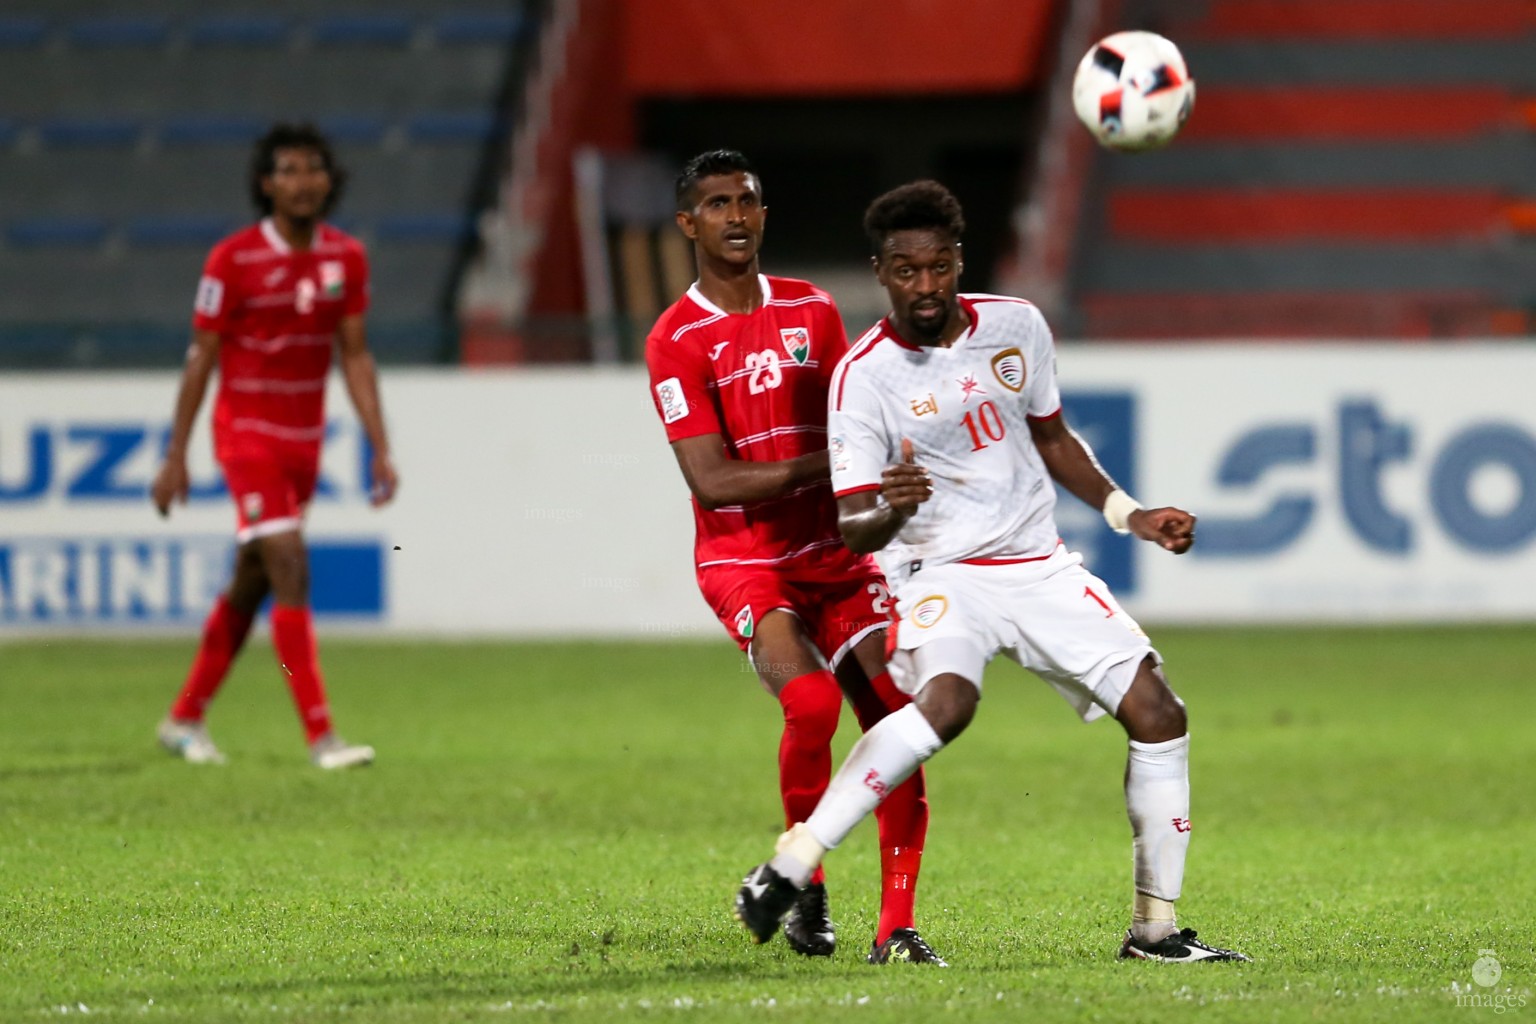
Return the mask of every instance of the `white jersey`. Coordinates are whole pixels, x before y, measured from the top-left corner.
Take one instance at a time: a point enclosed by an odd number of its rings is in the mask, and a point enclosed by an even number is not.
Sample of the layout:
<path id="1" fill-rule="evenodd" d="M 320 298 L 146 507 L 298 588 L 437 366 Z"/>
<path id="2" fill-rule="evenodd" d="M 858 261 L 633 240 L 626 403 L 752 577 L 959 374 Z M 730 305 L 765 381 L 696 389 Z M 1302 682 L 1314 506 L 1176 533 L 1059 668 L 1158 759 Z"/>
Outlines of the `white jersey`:
<path id="1" fill-rule="evenodd" d="M 842 359 L 833 374 L 829 396 L 829 450 L 833 489 L 838 496 L 879 488 L 883 469 L 900 460 L 902 439 L 913 443 L 916 462 L 929 470 L 934 492 L 879 556 L 886 573 L 896 581 L 920 567 L 958 562 L 1012 562 L 1049 557 L 1060 543 L 1054 517 L 1056 492 L 1029 430 L 1029 419 L 1048 419 L 1061 413 L 1053 340 L 1042 313 L 1025 300 L 984 294 L 962 294 L 957 299 L 970 316 L 971 326 L 949 348 L 909 346 L 885 319 L 864 334 Z"/>

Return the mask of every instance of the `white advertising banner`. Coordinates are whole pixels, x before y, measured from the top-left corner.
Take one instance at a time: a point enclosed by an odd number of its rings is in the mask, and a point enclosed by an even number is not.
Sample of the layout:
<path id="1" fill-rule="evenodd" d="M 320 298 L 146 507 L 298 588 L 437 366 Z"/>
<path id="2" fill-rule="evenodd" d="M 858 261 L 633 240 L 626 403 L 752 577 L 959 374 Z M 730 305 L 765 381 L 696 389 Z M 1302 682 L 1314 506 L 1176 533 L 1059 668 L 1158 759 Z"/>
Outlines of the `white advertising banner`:
<path id="1" fill-rule="evenodd" d="M 1065 500 L 1059 512 L 1064 535 L 1136 616 L 1151 622 L 1409 621 L 1536 618 L 1536 348 L 1519 345 L 1066 346 L 1058 356 L 1068 414 L 1113 475 L 1145 504 L 1183 505 L 1200 516 L 1195 550 L 1180 558 L 1111 534 L 1096 514 Z M 382 386 L 402 487 L 395 503 L 377 511 L 367 505 L 366 446 L 340 386 L 333 387 L 322 480 L 307 521 L 315 612 L 333 624 L 417 634 L 724 636 L 696 592 L 691 562 L 692 520 L 687 493 L 653 410 L 643 369 L 568 369 L 383 371 Z M 194 628 L 228 576 L 235 512 L 211 459 L 206 406 L 195 434 L 192 500 L 162 521 L 146 495 L 168 427 L 177 375 L 20 374 L 0 377 L 0 634 Z"/>

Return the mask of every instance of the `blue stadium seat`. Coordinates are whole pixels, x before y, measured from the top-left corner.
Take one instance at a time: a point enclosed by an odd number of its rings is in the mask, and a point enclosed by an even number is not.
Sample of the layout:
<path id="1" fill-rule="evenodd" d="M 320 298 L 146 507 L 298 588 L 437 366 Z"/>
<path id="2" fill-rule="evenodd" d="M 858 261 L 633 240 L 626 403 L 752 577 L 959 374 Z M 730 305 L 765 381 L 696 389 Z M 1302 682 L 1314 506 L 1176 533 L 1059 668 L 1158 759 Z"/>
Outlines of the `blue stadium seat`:
<path id="1" fill-rule="evenodd" d="M 462 111 L 458 112 L 434 112 L 415 115 L 407 121 L 407 133 L 411 141 L 433 143 L 476 142 L 488 139 L 497 129 L 497 120 L 491 111 Z"/>
<path id="2" fill-rule="evenodd" d="M 389 127 L 389 121 L 382 116 L 364 115 L 344 115 L 321 117 L 318 124 L 323 133 L 335 144 L 368 145 L 376 145 L 382 140 Z"/>
<path id="3" fill-rule="evenodd" d="M 107 234 L 107 222 L 96 218 L 37 217 L 10 223 L 6 229 L 6 241 L 16 247 L 69 246 L 96 246 L 104 240 Z"/>
<path id="4" fill-rule="evenodd" d="M 266 130 L 268 123 L 262 118 L 244 115 L 188 115 L 167 118 L 160 128 L 160 140 L 167 145 L 205 145 L 250 144 Z"/>
<path id="5" fill-rule="evenodd" d="M 211 246 L 236 228 L 236 222 L 224 215 L 209 215 L 203 216 L 187 215 L 171 217 L 143 217 L 134 219 L 127 225 L 126 236 L 129 245 L 144 246 L 192 245 L 202 248 Z"/>
<path id="6" fill-rule="evenodd" d="M 16 124 L 12 121 L 4 118 L 0 118 L 0 147 L 8 146 L 14 141 L 18 131 Z"/>
<path id="7" fill-rule="evenodd" d="M 188 40 L 195 46 L 228 46 L 251 47 L 280 46 L 287 42 L 293 30 L 293 26 L 289 19 L 277 14 L 223 14 L 205 16 L 193 22 L 188 29 Z"/>
<path id="8" fill-rule="evenodd" d="M 376 236 L 380 242 L 459 242 L 470 236 L 474 222 L 461 211 L 450 212 L 388 216 L 380 218 L 376 225 Z"/>
<path id="9" fill-rule="evenodd" d="M 18 16 L 0 16 L 0 49 L 25 49 L 41 46 L 46 38 L 49 24 L 42 17 Z"/>
<path id="10" fill-rule="evenodd" d="M 159 17 L 109 16 L 77 21 L 69 27 L 69 42 L 78 47 L 152 47 L 164 45 L 169 37 L 169 20 Z"/>
<path id="11" fill-rule="evenodd" d="M 143 125 L 132 118 L 106 117 L 61 117 L 42 121 L 37 124 L 38 137 L 46 147 L 131 147 L 137 144 Z"/>
<path id="12" fill-rule="evenodd" d="M 507 43 L 515 40 L 524 32 L 525 23 L 519 12 L 499 11 L 457 11 L 440 14 L 433 22 L 433 33 L 439 44 L 447 45 L 493 43 Z"/>
<path id="13" fill-rule="evenodd" d="M 414 23 L 410 17 L 403 15 L 379 14 L 328 15 L 317 19 L 311 25 L 313 41 L 321 45 L 366 45 L 405 46 L 410 42 L 414 29 Z"/>

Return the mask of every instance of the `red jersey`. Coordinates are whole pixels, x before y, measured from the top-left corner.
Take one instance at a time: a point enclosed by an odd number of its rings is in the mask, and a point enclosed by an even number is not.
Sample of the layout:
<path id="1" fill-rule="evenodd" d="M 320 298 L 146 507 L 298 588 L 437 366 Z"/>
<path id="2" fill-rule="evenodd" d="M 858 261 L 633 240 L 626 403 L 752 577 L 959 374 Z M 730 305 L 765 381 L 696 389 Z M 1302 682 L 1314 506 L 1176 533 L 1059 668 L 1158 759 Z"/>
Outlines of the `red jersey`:
<path id="1" fill-rule="evenodd" d="M 764 303 L 751 314 L 727 314 L 704 297 L 696 284 L 660 317 L 646 340 L 646 356 L 655 403 L 670 442 L 701 435 L 720 433 L 729 458 L 763 462 L 786 460 L 827 448 L 827 394 L 831 372 L 848 347 L 841 318 L 830 296 L 806 281 L 759 275 Z M 869 561 L 846 550 L 836 524 L 836 506 L 828 479 L 808 484 L 782 497 L 749 505 L 706 510 L 694 500 L 696 531 L 695 558 L 698 569 L 724 564 L 850 567 Z"/>
<path id="2" fill-rule="evenodd" d="M 368 264 L 363 244 L 328 224 L 317 224 L 310 249 L 296 251 L 285 242 L 269 217 L 222 240 L 209 254 L 197 292 L 193 324 L 196 328 L 220 334 L 220 381 L 213 417 L 215 455 L 222 461 L 279 452 L 317 458 L 324 433 L 324 395 L 340 320 L 366 310 L 368 299 Z"/>

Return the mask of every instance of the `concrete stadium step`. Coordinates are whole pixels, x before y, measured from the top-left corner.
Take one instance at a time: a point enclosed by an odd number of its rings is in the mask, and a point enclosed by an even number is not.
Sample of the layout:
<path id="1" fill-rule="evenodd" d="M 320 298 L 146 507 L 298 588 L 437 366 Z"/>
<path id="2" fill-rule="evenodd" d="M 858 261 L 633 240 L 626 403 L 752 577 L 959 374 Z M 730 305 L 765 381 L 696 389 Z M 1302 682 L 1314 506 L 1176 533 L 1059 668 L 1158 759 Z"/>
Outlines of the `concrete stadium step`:
<path id="1" fill-rule="evenodd" d="M 1232 295 L 1190 293 L 1149 295 L 1090 293 L 1081 300 L 1081 336 L 1096 339 L 1195 340 L 1235 339 L 1284 340 L 1299 338 L 1319 339 L 1469 337 L 1513 336 L 1523 333 L 1528 325 L 1518 310 L 1501 309 L 1495 296 L 1480 292 L 1388 292 L 1333 294 L 1305 293 L 1252 293 Z"/>
<path id="2" fill-rule="evenodd" d="M 1505 224 L 1504 211 L 1512 204 L 1498 189 L 1282 189 L 1243 187 L 1197 189 L 1161 188 L 1119 188 L 1110 193 L 1107 214 L 1108 231 L 1115 240 L 1148 243 L 1264 243 L 1306 240 L 1341 240 L 1367 242 L 1414 242 L 1485 239 Z"/>
<path id="3" fill-rule="evenodd" d="M 1536 60 L 1532 59 L 1533 45 L 1529 38 L 1506 38 L 1475 41 L 1395 40 L 1382 41 L 1292 40 L 1247 40 L 1180 43 L 1191 72 L 1197 83 L 1197 110 L 1205 94 L 1214 88 L 1240 86 L 1308 87 L 1355 85 L 1371 87 L 1404 87 L 1438 85 L 1505 87 L 1520 96 L 1536 91 Z"/>
<path id="4" fill-rule="evenodd" d="M 1091 247 L 1083 256 L 1078 293 L 1122 292 L 1143 294 L 1205 292 L 1240 294 L 1259 292 L 1337 293 L 1420 290 L 1435 292 L 1491 292 L 1507 303 L 1520 304 L 1529 300 L 1529 282 L 1536 279 L 1536 246 L 1491 246 L 1482 242 L 1380 244 L 1295 242 L 1260 245 L 1220 244 L 1179 245 L 1138 243 Z"/>
<path id="5" fill-rule="evenodd" d="M 1192 38 L 1353 38 L 1358 39 L 1413 38 L 1441 39 L 1458 38 L 1504 39 L 1536 28 L 1536 12 L 1526 0 L 1214 0 L 1202 16 L 1176 20 L 1170 29 Z"/>
<path id="6" fill-rule="evenodd" d="M 1226 139 L 1284 139 L 1401 140 L 1428 139 L 1454 141 L 1524 124 L 1521 107 L 1505 86 L 1486 85 L 1397 88 L 1370 86 L 1227 87 L 1210 89 L 1199 95 L 1195 112 L 1180 134 L 1180 142 Z"/>
<path id="7" fill-rule="evenodd" d="M 1309 187 L 1500 187 L 1514 194 L 1536 182 L 1536 142 L 1523 135 L 1505 132 L 1464 141 L 1442 143 L 1386 141 L 1235 140 L 1205 141 L 1181 137 L 1177 144 L 1165 150 L 1105 162 L 1106 180 L 1114 186 L 1227 186 L 1236 181 L 1252 187 L 1300 188 Z"/>

